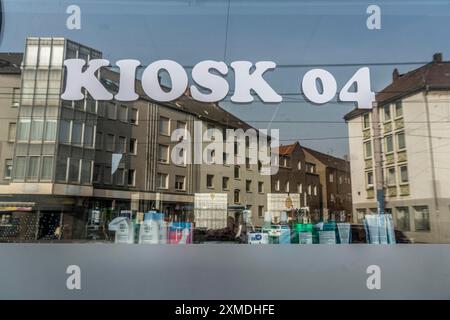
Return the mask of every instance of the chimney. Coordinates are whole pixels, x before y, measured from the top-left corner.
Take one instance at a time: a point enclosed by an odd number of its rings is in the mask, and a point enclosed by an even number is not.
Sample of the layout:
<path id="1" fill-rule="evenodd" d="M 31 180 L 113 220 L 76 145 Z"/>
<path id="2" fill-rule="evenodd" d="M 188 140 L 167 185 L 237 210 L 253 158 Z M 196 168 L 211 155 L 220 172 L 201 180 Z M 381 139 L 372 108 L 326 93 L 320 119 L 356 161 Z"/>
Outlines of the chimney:
<path id="1" fill-rule="evenodd" d="M 433 62 L 438 62 L 436 63 L 442 62 L 442 53 L 435 53 L 433 56 Z"/>
<path id="2" fill-rule="evenodd" d="M 393 81 L 397 80 L 398 79 L 400 75 L 397 68 L 396 67 L 393 71 L 392 75 Z"/>

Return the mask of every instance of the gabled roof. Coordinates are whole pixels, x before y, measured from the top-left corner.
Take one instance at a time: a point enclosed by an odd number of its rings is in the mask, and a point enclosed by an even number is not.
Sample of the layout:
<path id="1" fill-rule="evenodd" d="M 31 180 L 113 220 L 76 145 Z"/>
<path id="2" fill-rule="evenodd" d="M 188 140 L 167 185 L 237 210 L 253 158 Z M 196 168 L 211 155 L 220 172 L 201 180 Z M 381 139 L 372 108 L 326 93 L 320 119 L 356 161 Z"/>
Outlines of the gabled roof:
<path id="1" fill-rule="evenodd" d="M 328 167 L 334 168 L 343 170 L 341 169 L 349 170 L 350 163 L 346 160 L 329 155 L 320 152 L 306 147 L 302 147 L 303 150 L 310 154 L 319 161 Z"/>
<path id="2" fill-rule="evenodd" d="M 278 154 L 281 155 L 288 155 L 292 154 L 297 146 L 300 147 L 300 146 L 299 142 L 295 142 L 295 143 L 287 145 L 281 145 L 277 148 L 275 148 L 274 147 L 273 152 Z"/>
<path id="3" fill-rule="evenodd" d="M 18 74 L 22 73 L 20 68 L 23 58 L 23 53 L 0 53 L 0 74 Z"/>
<path id="4" fill-rule="evenodd" d="M 399 74 L 397 69 L 394 69 L 392 83 L 376 94 L 375 99 L 379 106 L 385 105 L 394 101 L 411 95 L 424 90 L 446 90 L 450 89 L 450 61 L 442 61 L 442 54 L 436 53 L 433 57 L 432 61 L 418 68 L 404 74 Z M 345 115 L 344 118 L 347 121 L 359 116 L 371 110 L 369 109 L 355 109 Z"/>

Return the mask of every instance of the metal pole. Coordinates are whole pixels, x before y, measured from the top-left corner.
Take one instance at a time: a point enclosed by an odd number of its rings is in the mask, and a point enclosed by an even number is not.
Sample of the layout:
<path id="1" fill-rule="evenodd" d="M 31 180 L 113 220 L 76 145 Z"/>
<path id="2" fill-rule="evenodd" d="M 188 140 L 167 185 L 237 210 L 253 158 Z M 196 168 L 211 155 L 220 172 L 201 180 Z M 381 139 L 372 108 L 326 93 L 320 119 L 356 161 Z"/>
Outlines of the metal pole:
<path id="1" fill-rule="evenodd" d="M 376 197 L 377 201 L 377 210 L 378 214 L 385 214 L 385 205 L 384 184 L 384 180 L 382 158 L 382 137 L 381 133 L 379 117 L 379 113 L 380 109 L 377 102 L 373 102 L 372 115 L 373 140 L 374 148 L 373 154 L 374 158 L 375 172 Z"/>

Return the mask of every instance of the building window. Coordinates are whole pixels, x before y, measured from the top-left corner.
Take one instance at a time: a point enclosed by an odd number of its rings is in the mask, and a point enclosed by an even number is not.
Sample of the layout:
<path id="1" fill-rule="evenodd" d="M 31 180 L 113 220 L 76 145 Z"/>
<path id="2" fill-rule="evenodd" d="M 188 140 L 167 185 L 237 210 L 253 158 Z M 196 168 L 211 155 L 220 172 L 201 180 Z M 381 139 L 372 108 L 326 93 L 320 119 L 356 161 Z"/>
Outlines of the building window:
<path id="1" fill-rule="evenodd" d="M 106 112 L 107 116 L 109 119 L 116 120 L 117 116 L 117 110 L 116 112 L 117 106 L 115 103 L 108 103 L 106 106 Z"/>
<path id="2" fill-rule="evenodd" d="M 185 189 L 185 178 L 184 176 L 176 175 L 175 178 L 175 190 L 182 191 L 186 190 Z"/>
<path id="3" fill-rule="evenodd" d="M 418 231 L 430 231 L 429 211 L 427 206 L 416 206 L 415 205 L 414 210 L 415 230 Z"/>
<path id="4" fill-rule="evenodd" d="M 70 158 L 69 163 L 69 182 L 73 182 L 77 183 L 79 182 L 80 164 L 80 160 L 78 159 Z"/>
<path id="5" fill-rule="evenodd" d="M 246 157 L 245 160 L 246 165 L 246 169 L 250 169 L 250 158 Z"/>
<path id="6" fill-rule="evenodd" d="M 395 116 L 398 117 L 402 117 L 403 115 L 402 101 L 397 101 L 395 104 Z"/>
<path id="7" fill-rule="evenodd" d="M 236 189 L 234 192 L 234 203 L 238 203 L 242 202 L 240 200 L 240 190 Z"/>
<path id="8" fill-rule="evenodd" d="M 369 187 L 373 187 L 374 182 L 373 175 L 373 171 L 367 171 L 366 174 L 366 181 L 368 189 Z"/>
<path id="9" fill-rule="evenodd" d="M 96 147 L 97 150 L 101 150 L 102 149 L 103 141 L 103 134 L 101 132 L 97 132 L 96 135 L 95 141 Z"/>
<path id="10" fill-rule="evenodd" d="M 408 183 L 409 180 L 408 175 L 408 169 L 406 165 L 402 166 L 400 166 L 400 183 Z"/>
<path id="11" fill-rule="evenodd" d="M 364 143 L 364 155 L 366 159 L 368 159 L 372 157 L 372 150 L 371 141 L 369 141 Z"/>
<path id="12" fill-rule="evenodd" d="M 72 130 L 71 143 L 74 145 L 81 145 L 82 141 L 82 130 L 83 124 L 80 122 L 72 122 Z"/>
<path id="13" fill-rule="evenodd" d="M 392 135 L 387 135 L 385 138 L 385 143 L 386 153 L 390 153 L 393 152 L 393 139 Z"/>
<path id="14" fill-rule="evenodd" d="M 223 155 L 223 164 L 227 164 L 227 163 L 229 156 L 228 154 L 224 152 Z"/>
<path id="15" fill-rule="evenodd" d="M 59 139 L 60 143 L 67 144 L 71 143 L 70 142 L 70 121 L 66 120 L 60 120 L 60 126 Z"/>
<path id="16" fill-rule="evenodd" d="M 114 134 L 108 134 L 106 137 L 105 146 L 106 150 L 112 152 L 114 151 L 115 143 L 115 138 Z"/>
<path id="17" fill-rule="evenodd" d="M 12 105 L 13 107 L 17 107 L 19 106 L 20 96 L 20 88 L 13 88 L 12 99 Z"/>
<path id="18" fill-rule="evenodd" d="M 170 119 L 165 117 L 160 116 L 159 121 L 159 132 L 162 136 L 163 135 L 169 136 L 170 134 Z"/>
<path id="19" fill-rule="evenodd" d="M 314 196 L 317 196 L 317 186 L 314 186 L 313 191 Z"/>
<path id="20" fill-rule="evenodd" d="M 229 190 L 229 178 L 227 177 L 223 177 L 222 180 L 222 189 L 225 190 Z"/>
<path id="21" fill-rule="evenodd" d="M 16 137 L 16 123 L 9 123 L 8 130 L 8 141 L 10 142 L 14 142 Z"/>
<path id="22" fill-rule="evenodd" d="M 396 173 L 395 168 L 392 167 L 387 169 L 387 184 L 388 186 L 392 186 L 396 184 Z"/>
<path id="23" fill-rule="evenodd" d="M 45 124 L 44 141 L 55 141 L 56 139 L 56 128 L 57 124 L 56 120 L 47 120 L 46 119 Z"/>
<path id="24" fill-rule="evenodd" d="M 280 191 L 280 180 L 276 180 L 275 185 L 275 189 L 276 191 Z"/>
<path id="25" fill-rule="evenodd" d="M 90 160 L 84 160 L 83 158 L 82 162 L 81 171 L 81 183 L 85 184 L 89 184 L 91 183 L 91 179 L 92 161 Z"/>
<path id="26" fill-rule="evenodd" d="M 369 129 L 370 127 L 370 115 L 369 113 L 365 113 L 363 116 L 363 129 Z"/>
<path id="27" fill-rule="evenodd" d="M 207 174 L 206 179 L 206 187 L 209 188 L 214 188 L 214 175 Z"/>
<path id="28" fill-rule="evenodd" d="M 129 141 L 129 150 L 130 154 L 136 155 L 137 153 L 137 140 L 133 138 L 130 138 Z"/>
<path id="29" fill-rule="evenodd" d="M 13 165 L 12 159 L 7 159 L 6 158 L 5 163 L 4 178 L 11 178 L 12 173 L 12 169 Z"/>
<path id="30" fill-rule="evenodd" d="M 239 179 L 240 177 L 240 166 L 236 165 L 234 168 L 234 175 L 235 179 Z"/>
<path id="31" fill-rule="evenodd" d="M 234 155 L 237 156 L 239 152 L 239 144 L 238 142 L 234 142 Z"/>
<path id="32" fill-rule="evenodd" d="M 396 207 L 396 228 L 401 231 L 410 231 L 410 223 L 409 208 L 407 207 Z"/>
<path id="33" fill-rule="evenodd" d="M 330 173 L 329 176 L 329 182 L 333 182 L 334 181 L 334 177 L 333 173 Z"/>
<path id="34" fill-rule="evenodd" d="M 138 114 L 139 114 L 137 109 L 135 108 L 131 108 L 130 113 L 130 123 L 136 125 L 138 124 Z"/>
<path id="35" fill-rule="evenodd" d="M 258 182 L 258 191 L 259 193 L 263 193 L 264 191 L 264 183 L 262 182 Z"/>
<path id="36" fill-rule="evenodd" d="M 162 189 L 167 189 L 168 187 L 168 174 L 162 173 L 158 173 L 157 178 L 157 188 Z"/>
<path id="37" fill-rule="evenodd" d="M 31 125 L 31 129 L 30 140 L 33 141 L 41 141 L 43 136 L 44 122 L 43 120 L 32 120 Z"/>
<path id="38" fill-rule="evenodd" d="M 123 122 L 128 122 L 128 109 L 126 105 L 120 105 L 119 112 L 119 120 Z"/>
<path id="39" fill-rule="evenodd" d="M 50 180 L 52 177 L 53 161 L 53 157 L 43 157 L 42 160 L 43 161 L 42 164 L 41 179 L 46 180 Z"/>
<path id="40" fill-rule="evenodd" d="M 300 170 L 302 169 L 302 165 L 301 161 L 298 161 L 297 164 L 297 169 Z"/>
<path id="41" fill-rule="evenodd" d="M 117 153 L 120 153 L 125 154 L 127 150 L 126 150 L 127 148 L 126 137 L 119 136 L 118 140 L 117 149 Z"/>
<path id="42" fill-rule="evenodd" d="M 290 192 L 290 182 L 288 181 L 286 181 L 285 186 L 285 192 Z"/>
<path id="43" fill-rule="evenodd" d="M 397 146 L 398 150 L 402 150 L 406 148 L 405 140 L 405 136 L 404 132 L 400 132 L 396 134 L 397 140 Z"/>
<path id="44" fill-rule="evenodd" d="M 93 176 L 93 182 L 96 183 L 100 183 L 102 178 L 102 174 L 101 169 L 102 171 L 102 166 L 98 165 L 94 165 Z"/>
<path id="45" fill-rule="evenodd" d="M 246 180 L 246 192 L 249 192 L 247 193 L 251 192 L 251 187 L 252 181 L 250 180 Z"/>
<path id="46" fill-rule="evenodd" d="M 335 196 L 332 192 L 330 195 L 330 202 L 335 202 Z"/>
<path id="47" fill-rule="evenodd" d="M 94 131 L 94 127 L 91 125 L 85 124 L 84 127 L 83 144 L 85 147 L 89 147 L 91 148 L 93 147 Z"/>
<path id="48" fill-rule="evenodd" d="M 127 185 L 130 186 L 134 187 L 135 185 L 135 181 L 136 171 L 134 169 L 130 169 L 128 170 Z"/>
<path id="49" fill-rule="evenodd" d="M 300 194 L 302 194 L 303 190 L 302 189 L 302 184 L 301 183 L 297 183 L 297 192 Z"/>
<path id="50" fill-rule="evenodd" d="M 384 121 L 387 122 L 391 121 L 391 111 L 389 103 L 388 105 L 384 106 L 383 111 L 384 109 Z"/>
<path id="51" fill-rule="evenodd" d="M 39 167 L 39 163 L 40 157 L 36 156 L 33 156 L 29 158 L 28 165 L 27 179 L 32 180 L 36 180 L 38 179 Z"/>
<path id="52" fill-rule="evenodd" d="M 310 185 L 308 185 L 308 195 L 311 195 L 312 193 L 312 186 Z"/>
<path id="53" fill-rule="evenodd" d="M 19 156 L 21 157 L 15 157 L 14 173 L 14 177 L 17 179 L 23 179 L 25 178 L 26 166 L 26 157 Z"/>
<path id="54" fill-rule="evenodd" d="M 264 206 L 258 206 L 258 216 L 259 218 L 263 217 L 264 211 Z"/>
<path id="55" fill-rule="evenodd" d="M 186 139 L 186 127 L 187 129 L 186 123 L 181 121 L 177 121 L 176 125 L 176 129 L 180 131 L 181 133 L 181 135 L 180 140 L 185 139 Z"/>
<path id="56" fill-rule="evenodd" d="M 19 122 L 17 133 L 17 140 L 20 141 L 28 141 L 30 133 L 31 121 L 31 119 L 20 119 Z"/>
<path id="57" fill-rule="evenodd" d="M 119 168 L 118 170 L 117 168 L 116 175 L 116 184 L 122 186 L 124 185 L 124 178 L 125 170 L 123 168 Z"/>
<path id="58" fill-rule="evenodd" d="M 342 176 L 339 176 L 339 184 L 342 184 L 343 181 Z"/>
<path id="59" fill-rule="evenodd" d="M 169 146 L 160 144 L 159 146 L 158 155 L 158 161 L 161 163 L 165 163 L 165 164 L 169 163 Z"/>
<path id="60" fill-rule="evenodd" d="M 112 178 L 111 167 L 105 167 L 104 170 L 104 175 L 103 180 L 104 178 L 104 184 L 106 184 L 110 185 L 112 182 Z"/>

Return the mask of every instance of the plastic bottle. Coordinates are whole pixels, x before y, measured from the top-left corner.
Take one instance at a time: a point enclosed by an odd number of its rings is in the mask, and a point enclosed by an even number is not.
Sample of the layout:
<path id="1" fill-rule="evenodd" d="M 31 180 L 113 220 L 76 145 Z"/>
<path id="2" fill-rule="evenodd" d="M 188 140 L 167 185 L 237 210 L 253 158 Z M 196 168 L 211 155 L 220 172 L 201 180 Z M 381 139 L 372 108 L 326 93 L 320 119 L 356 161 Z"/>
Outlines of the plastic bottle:
<path id="1" fill-rule="evenodd" d="M 287 212 L 283 211 L 282 213 L 281 211 L 280 222 L 280 228 L 279 243 L 282 244 L 290 244 L 291 242 L 291 231 L 287 221 Z"/>
<path id="2" fill-rule="evenodd" d="M 158 243 L 161 244 L 166 244 L 168 243 L 167 239 L 168 235 L 168 224 L 164 219 L 164 213 L 154 213 L 153 217 L 156 221 L 158 225 Z"/>
<path id="3" fill-rule="evenodd" d="M 140 230 L 139 239 L 139 243 L 144 244 L 158 244 L 159 240 L 159 227 L 158 223 L 154 217 L 155 212 L 149 212 L 144 214 L 144 220 L 141 225 Z"/>
<path id="4" fill-rule="evenodd" d="M 114 219 L 110 224 L 110 230 L 115 230 L 115 243 L 119 243 L 134 244 L 134 225 L 131 219 L 131 213 L 121 213 L 118 218 Z"/>

